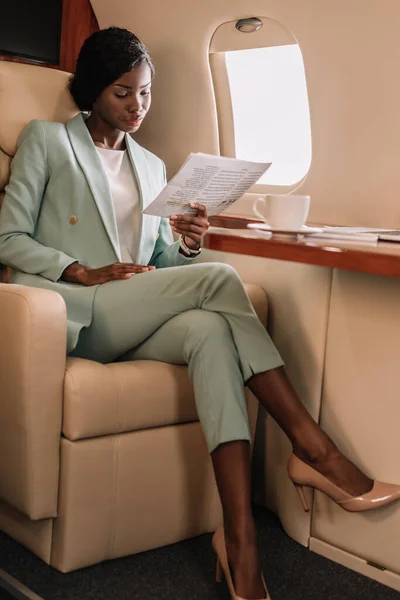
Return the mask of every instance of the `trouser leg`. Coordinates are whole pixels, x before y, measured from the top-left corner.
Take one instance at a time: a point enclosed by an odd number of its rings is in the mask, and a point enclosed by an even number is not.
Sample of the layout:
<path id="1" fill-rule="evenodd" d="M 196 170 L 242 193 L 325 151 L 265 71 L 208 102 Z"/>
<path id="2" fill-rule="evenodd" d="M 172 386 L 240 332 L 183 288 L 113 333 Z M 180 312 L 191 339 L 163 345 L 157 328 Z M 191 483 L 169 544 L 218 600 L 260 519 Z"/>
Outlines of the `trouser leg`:
<path id="1" fill-rule="evenodd" d="M 184 311 L 201 308 L 220 315 L 228 322 L 238 355 L 244 381 L 248 380 L 253 373 L 258 373 L 281 366 L 283 363 L 273 343 L 256 315 L 238 275 L 230 266 L 220 263 L 206 263 L 194 265 L 162 269 L 135 275 L 130 280 L 110 282 L 99 287 L 94 300 L 92 325 L 81 333 L 77 347 L 73 354 L 102 362 L 109 362 L 140 344 L 149 337 L 166 322 Z"/>
<path id="2" fill-rule="evenodd" d="M 198 309 L 186 311 L 171 319 L 157 330 L 152 336 L 123 358 L 131 360 L 155 360 L 178 364 L 188 364 L 189 375 L 194 387 L 197 411 L 210 453 L 222 443 L 237 440 L 250 440 L 250 435 L 244 389 L 243 375 L 240 369 L 238 355 L 229 324 L 220 314 Z"/>

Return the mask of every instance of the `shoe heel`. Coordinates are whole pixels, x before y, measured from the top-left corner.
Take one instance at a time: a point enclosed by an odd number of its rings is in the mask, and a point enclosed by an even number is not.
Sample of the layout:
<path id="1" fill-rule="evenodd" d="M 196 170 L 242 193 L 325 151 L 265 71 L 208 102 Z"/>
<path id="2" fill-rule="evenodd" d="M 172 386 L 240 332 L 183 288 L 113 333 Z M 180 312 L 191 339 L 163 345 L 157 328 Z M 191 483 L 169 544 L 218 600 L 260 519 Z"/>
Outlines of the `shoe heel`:
<path id="1" fill-rule="evenodd" d="M 310 508 L 307 502 L 304 494 L 304 490 L 303 486 L 298 484 L 294 483 L 294 486 L 298 495 L 302 505 L 305 512 L 309 512 Z"/>
<path id="2" fill-rule="evenodd" d="M 220 560 L 217 557 L 216 568 L 216 582 L 221 583 L 222 577 L 222 569 Z"/>

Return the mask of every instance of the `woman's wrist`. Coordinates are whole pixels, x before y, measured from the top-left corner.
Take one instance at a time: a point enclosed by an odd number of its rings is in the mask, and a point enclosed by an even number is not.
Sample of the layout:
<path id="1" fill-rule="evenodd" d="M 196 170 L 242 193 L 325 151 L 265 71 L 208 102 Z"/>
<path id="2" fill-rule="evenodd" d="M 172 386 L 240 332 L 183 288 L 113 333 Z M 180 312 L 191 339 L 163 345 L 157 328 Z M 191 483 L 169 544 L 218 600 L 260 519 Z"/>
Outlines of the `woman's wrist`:
<path id="1" fill-rule="evenodd" d="M 190 238 L 182 234 L 182 239 L 184 244 L 189 250 L 198 252 L 201 248 L 201 244 L 200 243 L 196 243 Z"/>
<path id="2" fill-rule="evenodd" d="M 192 257 L 196 256 L 201 253 L 201 248 L 200 244 L 197 244 L 197 247 L 190 247 L 186 241 L 185 236 L 181 234 L 180 242 L 180 246 L 184 254 L 189 256 Z"/>
<path id="3" fill-rule="evenodd" d="M 89 269 L 83 265 L 78 262 L 74 262 L 69 265 L 63 272 L 61 276 L 61 280 L 72 283 L 76 283 L 85 284 L 86 276 Z"/>

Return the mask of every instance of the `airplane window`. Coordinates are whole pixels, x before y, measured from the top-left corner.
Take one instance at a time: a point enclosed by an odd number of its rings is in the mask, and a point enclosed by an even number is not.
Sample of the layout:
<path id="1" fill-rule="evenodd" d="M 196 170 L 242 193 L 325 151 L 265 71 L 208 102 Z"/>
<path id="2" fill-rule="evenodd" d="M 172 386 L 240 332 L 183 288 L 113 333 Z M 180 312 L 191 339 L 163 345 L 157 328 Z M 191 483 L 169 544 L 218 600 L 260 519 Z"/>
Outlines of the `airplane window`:
<path id="1" fill-rule="evenodd" d="M 231 98 L 234 134 L 234 153 L 237 158 L 258 161 L 272 161 L 272 166 L 258 183 L 266 185 L 292 185 L 300 181 L 308 172 L 311 162 L 311 133 L 308 98 L 303 61 L 301 51 L 297 44 L 285 45 L 224 52 Z"/>

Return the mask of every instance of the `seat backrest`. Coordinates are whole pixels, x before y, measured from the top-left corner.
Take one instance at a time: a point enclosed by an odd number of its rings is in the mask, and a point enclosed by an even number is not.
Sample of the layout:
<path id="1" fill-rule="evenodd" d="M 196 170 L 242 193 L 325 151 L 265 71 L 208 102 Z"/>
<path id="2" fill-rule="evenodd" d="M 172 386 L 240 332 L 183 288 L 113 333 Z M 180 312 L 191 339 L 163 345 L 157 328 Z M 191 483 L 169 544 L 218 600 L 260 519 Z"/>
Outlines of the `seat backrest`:
<path id="1" fill-rule="evenodd" d="M 23 290 L 0 285 L 0 298 L 3 312 L 0 316 L 0 326 L 3 341 L 8 345 L 6 352 L 11 353 L 12 368 L 8 368 L 4 362 L 0 379 L 0 399 L 1 409 L 0 422 L 3 426 L 0 436 L 3 457 L 0 461 L 0 497 L 32 519 L 40 519 L 55 516 L 57 512 L 57 500 L 60 436 L 61 432 L 62 386 L 65 364 L 65 306 L 55 298 L 49 306 L 49 293 L 43 290 L 37 290 L 26 300 Z M 10 176 L 11 161 L 16 152 L 18 139 L 24 127 L 33 119 L 65 122 L 79 112 L 67 89 L 69 74 L 53 69 L 16 63 L 0 61 L 0 205 Z M 55 309 L 51 330 L 45 331 L 36 324 L 41 317 L 39 308 L 45 302 L 47 311 Z M 35 360 L 29 358 L 29 345 L 34 338 Z M 1 274 L 5 280 L 9 270 L 3 267 Z M 41 344 L 40 339 L 47 342 Z"/>
<path id="2" fill-rule="evenodd" d="M 9 180 L 11 161 L 16 152 L 18 139 L 24 127 L 33 119 L 66 122 L 77 114 L 78 110 L 72 99 L 67 88 L 70 74 L 49 68 L 11 62 L 0 61 L 0 209 L 4 194 L 4 190 Z M 0 270 L 0 282 L 6 280 L 8 271 L 3 266 Z"/>

